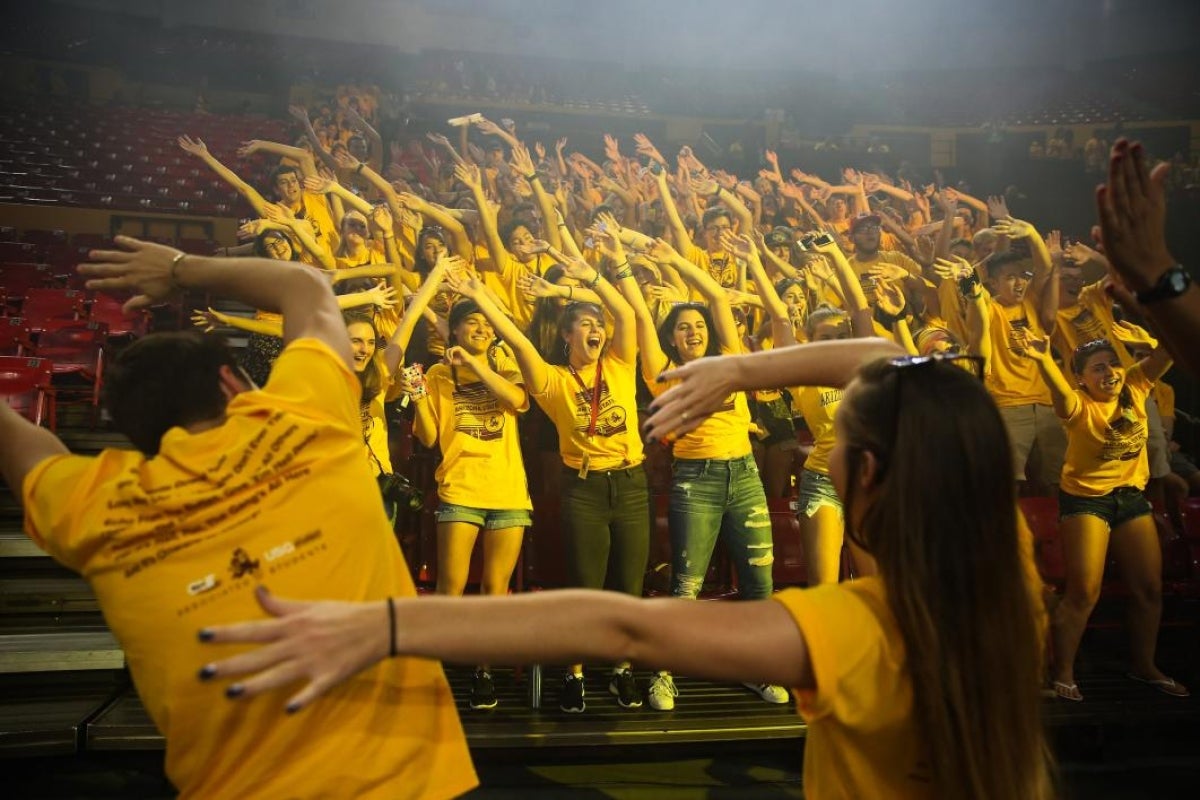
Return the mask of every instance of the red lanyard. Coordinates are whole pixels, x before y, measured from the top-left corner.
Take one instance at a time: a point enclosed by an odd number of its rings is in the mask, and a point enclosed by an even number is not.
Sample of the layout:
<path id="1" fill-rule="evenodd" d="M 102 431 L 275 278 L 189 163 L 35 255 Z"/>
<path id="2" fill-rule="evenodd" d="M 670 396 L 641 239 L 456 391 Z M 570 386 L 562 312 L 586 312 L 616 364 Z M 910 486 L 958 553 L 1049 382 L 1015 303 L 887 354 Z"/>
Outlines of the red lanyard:
<path id="1" fill-rule="evenodd" d="M 600 400 L 602 377 L 602 357 L 597 362 L 591 401 L 590 420 L 587 435 L 589 439 L 594 436 L 596 430 Z M 575 379 L 581 389 L 586 392 L 587 388 L 573 366 L 568 365 L 571 374 Z"/>

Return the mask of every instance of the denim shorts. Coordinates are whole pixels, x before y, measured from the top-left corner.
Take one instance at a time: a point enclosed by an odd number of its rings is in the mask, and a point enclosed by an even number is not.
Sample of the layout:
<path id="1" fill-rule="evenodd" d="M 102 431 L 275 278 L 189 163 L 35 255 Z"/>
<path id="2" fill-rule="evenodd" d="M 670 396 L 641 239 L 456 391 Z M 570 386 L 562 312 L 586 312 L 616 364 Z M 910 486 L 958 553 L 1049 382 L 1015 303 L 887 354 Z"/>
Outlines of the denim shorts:
<path id="1" fill-rule="evenodd" d="M 842 513 L 843 508 L 841 500 L 835 489 L 829 476 L 809 469 L 803 469 L 800 481 L 797 511 L 811 518 L 821 506 L 828 506 Z"/>
<path id="2" fill-rule="evenodd" d="M 510 528 L 527 527 L 533 523 L 530 510 L 514 509 L 483 509 L 443 502 L 440 502 L 435 515 L 438 523 L 459 522 L 471 523 L 485 530 L 501 530 Z"/>
<path id="3" fill-rule="evenodd" d="M 1059 521 L 1071 516 L 1088 515 L 1097 517 L 1105 521 L 1111 531 L 1133 519 L 1152 513 L 1152 507 L 1142 491 L 1133 487 L 1119 487 L 1107 494 L 1096 497 L 1079 497 L 1059 490 Z"/>

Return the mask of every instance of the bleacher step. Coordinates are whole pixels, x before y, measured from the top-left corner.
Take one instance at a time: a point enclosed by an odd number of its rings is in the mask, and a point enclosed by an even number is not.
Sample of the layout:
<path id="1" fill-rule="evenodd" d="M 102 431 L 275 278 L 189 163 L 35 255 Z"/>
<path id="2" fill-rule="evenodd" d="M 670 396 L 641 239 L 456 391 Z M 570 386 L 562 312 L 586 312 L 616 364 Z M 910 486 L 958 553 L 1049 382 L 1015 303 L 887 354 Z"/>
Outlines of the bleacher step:
<path id="1" fill-rule="evenodd" d="M 25 633 L 0 635 L 0 673 L 41 672 L 87 670 L 110 670 L 123 668 L 125 661 L 123 652 L 113 635 L 107 631 L 60 633 Z"/>

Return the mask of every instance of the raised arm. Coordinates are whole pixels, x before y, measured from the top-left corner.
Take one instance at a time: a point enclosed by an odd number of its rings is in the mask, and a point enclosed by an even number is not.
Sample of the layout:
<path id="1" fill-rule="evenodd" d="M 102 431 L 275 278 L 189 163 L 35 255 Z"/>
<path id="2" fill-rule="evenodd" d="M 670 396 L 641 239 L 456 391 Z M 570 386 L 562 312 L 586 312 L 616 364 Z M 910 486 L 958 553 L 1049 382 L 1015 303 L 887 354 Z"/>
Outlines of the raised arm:
<path id="1" fill-rule="evenodd" d="M 668 173 L 665 168 L 655 173 L 667 223 L 667 227 L 676 250 L 686 253 L 693 243 L 682 220 L 670 190 Z"/>
<path id="2" fill-rule="evenodd" d="M 330 194 L 338 198 L 366 216 L 371 214 L 372 206 L 368 201 L 356 195 L 334 179 L 317 176 L 311 176 L 304 179 L 304 187 L 306 191 L 315 194 Z"/>
<path id="3" fill-rule="evenodd" d="M 1080 402 L 1075 392 L 1053 359 L 1049 338 L 1037 339 L 1025 336 L 1025 352 L 1037 362 L 1049 388 L 1055 413 L 1060 419 L 1067 420 L 1073 417 L 1078 410 Z"/>
<path id="4" fill-rule="evenodd" d="M 177 141 L 181 149 L 185 152 L 200 159 L 222 179 L 235 188 L 249 203 L 260 217 L 265 216 L 264 209 L 267 202 L 260 193 L 247 183 L 239 176 L 219 161 L 210 153 L 202 140 L 183 135 L 179 137 Z"/>
<path id="5" fill-rule="evenodd" d="M 547 241 L 554 247 L 561 249 L 563 242 L 560 228 L 554 222 L 556 218 L 556 207 L 553 200 L 543 185 L 527 148 L 519 142 L 512 148 L 512 166 L 517 173 L 526 179 L 532 189 L 542 217 L 545 222 L 544 226 Z"/>
<path id="6" fill-rule="evenodd" d="M 535 395 L 545 393 L 549 380 L 548 367 L 535 345 L 524 335 L 513 321 L 503 312 L 481 280 L 475 277 L 461 278 L 451 275 L 447 278 L 456 292 L 475 301 L 481 311 L 491 324 L 497 336 L 511 347 L 529 392 Z"/>
<path id="7" fill-rule="evenodd" d="M 652 404 L 653 414 L 645 425 L 647 436 L 664 439 L 668 434 L 682 434 L 695 428 L 709 415 L 720 408 L 731 392 L 799 386 L 818 386 L 841 387 L 848 383 L 862 363 L 878 358 L 904 356 L 902 347 L 883 339 L 865 338 L 860 339 L 824 341 L 743 354 L 701 358 L 661 376 L 660 380 L 679 380 L 678 384 L 657 398 Z"/>
<path id="8" fill-rule="evenodd" d="M 88 278 L 87 288 L 94 290 L 133 291 L 135 296 L 125 304 L 126 311 L 143 308 L 171 297 L 183 290 L 203 290 L 239 301 L 260 309 L 281 313 L 284 317 L 283 337 L 286 343 L 299 338 L 316 338 L 330 346 L 349 367 L 352 363 L 351 349 L 342 316 L 328 282 L 319 270 L 296 263 L 257 258 L 218 258 L 190 255 L 169 247 L 122 236 L 115 239 L 121 250 L 95 251 L 89 254 L 92 263 L 81 264 L 78 272 Z"/>
<path id="9" fill-rule="evenodd" d="M 1028 292 L 1037 299 L 1039 319 L 1047 335 L 1051 335 L 1057 323 L 1057 314 L 1059 299 L 1059 280 L 1058 271 L 1046 242 L 1031 223 L 1009 217 L 996 221 L 993 229 L 998 233 L 1012 239 L 1029 238 L 1030 249 L 1034 264 L 1034 276 Z"/>
<path id="10" fill-rule="evenodd" d="M 834 263 L 836 275 L 851 318 L 851 326 L 855 337 L 868 337 L 873 335 L 872 314 L 857 274 L 846 258 L 841 249 L 831 237 L 827 236 L 814 241 L 814 247 L 820 252 L 829 256 Z"/>
<path id="11" fill-rule="evenodd" d="M 238 156 L 244 158 L 260 152 L 270 153 L 297 162 L 303 177 L 318 174 L 312 153 L 302 148 L 265 140 L 250 140 L 243 143 L 237 152 Z"/>
<path id="12" fill-rule="evenodd" d="M 331 171 L 337 169 L 337 164 L 332 155 L 323 145 L 312 126 L 307 110 L 301 106 L 291 105 L 288 112 L 302 127 L 306 138 L 311 145 L 313 154 Z"/>
<path id="13" fill-rule="evenodd" d="M 383 143 L 380 134 L 356 111 L 352 107 L 347 107 L 346 112 L 349 122 L 354 129 L 363 134 L 368 144 L 368 161 L 370 168 L 377 172 L 383 171 Z"/>
<path id="14" fill-rule="evenodd" d="M 395 375 L 403 361 L 405 352 L 409 344 L 417 323 L 438 291 L 443 281 L 452 267 L 466 265 L 461 260 L 444 254 L 438 260 L 409 302 L 385 348 L 384 362 L 389 374 Z"/>

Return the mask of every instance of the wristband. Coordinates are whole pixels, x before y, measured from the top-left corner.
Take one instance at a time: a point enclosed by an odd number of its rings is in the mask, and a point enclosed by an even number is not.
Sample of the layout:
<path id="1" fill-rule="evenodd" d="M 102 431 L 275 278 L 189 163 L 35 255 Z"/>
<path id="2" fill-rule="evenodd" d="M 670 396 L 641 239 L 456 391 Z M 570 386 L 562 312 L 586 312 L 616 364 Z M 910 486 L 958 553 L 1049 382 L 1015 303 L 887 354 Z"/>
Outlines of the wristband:
<path id="1" fill-rule="evenodd" d="M 620 271 L 615 274 L 614 278 L 619 281 L 624 279 L 633 277 L 633 273 L 632 268 L 628 267 Z"/>
<path id="2" fill-rule="evenodd" d="M 889 330 L 899 321 L 906 318 L 907 306 L 901 310 L 898 314 L 894 315 L 887 313 L 877 306 L 875 307 L 874 316 L 879 323 Z"/>
<path id="3" fill-rule="evenodd" d="M 177 275 L 177 270 L 180 263 L 185 259 L 188 254 L 181 251 L 173 257 L 169 267 L 169 282 L 174 289 L 182 290 L 184 287 L 179 283 Z"/>
<path id="4" fill-rule="evenodd" d="M 360 174 L 365 166 L 365 162 L 360 162 L 358 166 L 355 169 L 355 174 Z"/>
<path id="5" fill-rule="evenodd" d="M 524 176 L 527 181 L 532 182 L 539 178 L 538 174 L 535 172 Z"/>
<path id="6" fill-rule="evenodd" d="M 568 301 L 573 301 L 573 297 L 574 285 L 569 285 L 568 288 L 569 291 L 568 296 Z"/>
<path id="7" fill-rule="evenodd" d="M 722 189 L 718 186 L 716 190 L 710 197 L 710 202 L 719 202 Z"/>
<path id="8" fill-rule="evenodd" d="M 965 277 L 958 280 L 958 290 L 963 297 L 969 299 L 976 299 L 979 295 L 979 291 L 980 283 L 978 275 L 973 272 L 970 276 Z"/>
<path id="9" fill-rule="evenodd" d="M 589 288 L 594 289 L 598 286 L 599 281 L 601 280 L 603 276 L 599 270 L 596 270 L 596 275 L 594 279 L 589 283 Z"/>
<path id="10" fill-rule="evenodd" d="M 395 611 L 393 598 L 389 596 L 387 599 L 387 603 L 389 622 L 389 657 L 397 657 L 397 648 L 395 626 Z"/>

